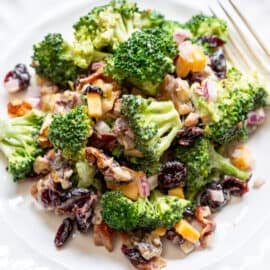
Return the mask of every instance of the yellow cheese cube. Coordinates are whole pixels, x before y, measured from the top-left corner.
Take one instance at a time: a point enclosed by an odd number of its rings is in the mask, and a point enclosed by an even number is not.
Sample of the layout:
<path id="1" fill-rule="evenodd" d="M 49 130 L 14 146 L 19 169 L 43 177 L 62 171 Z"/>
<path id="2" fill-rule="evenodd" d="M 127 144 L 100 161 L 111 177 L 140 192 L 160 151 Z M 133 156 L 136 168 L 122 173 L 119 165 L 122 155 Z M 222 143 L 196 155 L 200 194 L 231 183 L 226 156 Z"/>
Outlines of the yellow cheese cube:
<path id="1" fill-rule="evenodd" d="M 200 235 L 199 231 L 194 228 L 191 224 L 186 221 L 186 220 L 183 219 L 179 221 L 174 227 L 177 233 L 179 234 L 185 239 L 193 243 L 197 242 L 199 240 L 200 236 Z"/>
<path id="2" fill-rule="evenodd" d="M 167 229 L 162 227 L 158 227 L 160 228 L 156 228 L 153 232 L 152 230 L 152 233 L 159 236 L 164 236 L 166 233 Z"/>
<path id="3" fill-rule="evenodd" d="M 168 191 L 168 193 L 169 195 L 178 197 L 182 199 L 184 199 L 184 195 L 183 188 L 181 187 L 175 187 L 177 188 L 173 188 Z"/>

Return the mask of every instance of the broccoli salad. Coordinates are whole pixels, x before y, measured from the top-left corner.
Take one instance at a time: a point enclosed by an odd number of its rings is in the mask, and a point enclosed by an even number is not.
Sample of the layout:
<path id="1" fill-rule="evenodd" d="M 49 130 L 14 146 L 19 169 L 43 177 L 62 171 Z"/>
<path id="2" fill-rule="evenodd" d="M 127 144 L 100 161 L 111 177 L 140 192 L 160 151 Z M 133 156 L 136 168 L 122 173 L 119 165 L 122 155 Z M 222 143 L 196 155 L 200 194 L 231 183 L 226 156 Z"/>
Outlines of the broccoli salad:
<path id="1" fill-rule="evenodd" d="M 0 149 L 6 158 L 8 171 L 16 184 L 23 180 L 32 181 L 31 195 L 44 209 L 63 216 L 63 222 L 56 231 L 54 243 L 57 248 L 64 246 L 75 230 L 85 233 L 93 230 L 93 240 L 96 245 L 103 246 L 111 253 L 116 237 L 122 241 L 121 251 L 134 267 L 141 270 L 157 270 L 166 266 L 163 249 L 163 241 L 171 241 L 184 255 L 207 246 L 209 237 L 214 233 L 216 226 L 212 215 L 223 209 L 234 195 L 240 197 L 248 192 L 252 166 L 251 152 L 244 143 L 265 119 L 264 108 L 269 105 L 269 93 L 257 74 L 245 74 L 226 59 L 224 47 L 228 38 L 228 28 L 226 22 L 216 17 L 202 14 L 195 15 L 186 22 L 169 20 L 157 11 L 140 9 L 137 4 L 124 0 L 113 0 L 108 4 L 95 7 L 73 25 L 73 42 L 68 41 L 59 33 L 49 33 L 40 41 L 33 45 L 32 66 L 35 71 L 35 78 L 40 94 L 38 98 L 11 99 L 7 106 L 10 119 L 0 119 Z M 28 91 L 31 76 L 25 64 L 18 64 L 4 77 L 4 86 L 9 93 Z"/>

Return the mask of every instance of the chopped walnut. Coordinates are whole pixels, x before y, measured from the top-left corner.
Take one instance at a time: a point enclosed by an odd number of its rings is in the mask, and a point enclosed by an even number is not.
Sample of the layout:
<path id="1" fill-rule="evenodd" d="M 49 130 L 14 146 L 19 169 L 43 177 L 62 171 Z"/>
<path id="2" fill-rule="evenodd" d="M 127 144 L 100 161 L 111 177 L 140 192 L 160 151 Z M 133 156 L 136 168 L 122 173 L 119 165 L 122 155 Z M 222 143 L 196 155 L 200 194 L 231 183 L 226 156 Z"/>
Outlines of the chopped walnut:
<path id="1" fill-rule="evenodd" d="M 95 245 L 100 246 L 104 246 L 110 253 L 113 249 L 113 229 L 110 228 L 106 223 L 102 222 L 101 224 L 96 224 L 94 225 L 94 229 L 93 236 Z"/>
<path id="2" fill-rule="evenodd" d="M 104 176 L 106 181 L 111 181 L 119 183 L 128 183 L 135 180 L 138 173 L 124 166 L 120 166 L 120 164 L 112 158 L 106 155 L 100 150 L 96 148 L 92 147 L 87 147 L 86 150 L 86 159 L 91 163 L 95 164 Z"/>
<path id="3" fill-rule="evenodd" d="M 181 115 L 185 115 L 193 111 L 193 109 L 191 101 L 191 96 L 189 88 L 188 82 L 179 78 L 174 78 L 174 77 L 170 75 L 166 75 L 166 76 L 163 83 L 163 90 L 162 95 L 160 99 L 163 99 L 168 100 L 168 99 L 172 100 L 174 104 L 176 109 L 179 113 Z"/>
<path id="4" fill-rule="evenodd" d="M 42 125 L 38 135 L 37 141 L 39 145 L 43 148 L 47 148 L 51 147 L 51 144 L 48 138 L 48 135 L 49 127 L 52 121 L 52 115 L 50 114 L 48 114 L 45 118 Z"/>
<path id="5" fill-rule="evenodd" d="M 43 111 L 47 111 L 55 113 L 64 113 L 77 106 L 82 104 L 81 96 L 82 95 L 78 92 L 73 91 L 67 90 L 61 93 L 55 93 L 45 94 L 41 96 L 41 110 Z"/>
<path id="6" fill-rule="evenodd" d="M 187 127 L 193 127 L 197 125 L 199 121 L 199 115 L 196 113 L 192 112 L 189 114 L 188 115 L 184 121 L 184 126 Z"/>
<path id="7" fill-rule="evenodd" d="M 215 230 L 216 226 L 215 222 L 212 220 L 211 219 L 212 214 L 210 208 L 207 206 L 198 206 L 195 211 L 195 217 L 196 219 L 201 225 L 203 227 L 200 233 L 200 241 L 201 245 L 205 247 L 207 244 L 207 237 L 211 235 Z"/>

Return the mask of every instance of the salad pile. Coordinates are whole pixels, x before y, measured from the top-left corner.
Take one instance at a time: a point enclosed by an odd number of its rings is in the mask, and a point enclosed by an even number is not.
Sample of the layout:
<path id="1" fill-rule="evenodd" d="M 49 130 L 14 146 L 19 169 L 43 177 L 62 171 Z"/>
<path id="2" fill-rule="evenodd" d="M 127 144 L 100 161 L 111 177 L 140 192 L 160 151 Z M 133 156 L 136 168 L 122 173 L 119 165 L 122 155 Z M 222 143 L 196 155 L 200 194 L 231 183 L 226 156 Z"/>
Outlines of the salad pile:
<path id="1" fill-rule="evenodd" d="M 45 209 L 63 215 L 63 222 L 58 228 L 54 242 L 58 249 L 65 244 L 75 229 L 83 233 L 93 230 L 94 244 L 104 246 L 109 251 L 113 250 L 113 240 L 117 236 L 123 240 L 122 251 L 135 268 L 146 270 L 160 269 L 166 265 L 162 256 L 162 240 L 170 241 L 186 254 L 201 247 L 206 247 L 208 237 L 216 230 L 212 214 L 221 210 L 230 200 L 232 196 L 241 196 L 248 192 L 248 183 L 251 177 L 251 154 L 244 143 L 265 119 L 264 107 L 269 105 L 268 91 L 255 74 L 244 74 L 226 60 L 223 47 L 229 37 L 226 22 L 216 17 L 199 14 L 184 22 L 168 20 L 161 14 L 152 10 L 142 10 L 134 3 L 123 0 L 113 0 L 106 5 L 95 7 L 73 25 L 74 37 L 72 42 L 67 41 L 60 33 L 50 33 L 33 46 L 32 64 L 40 90 L 40 98 L 36 99 L 11 100 L 8 104 L 8 111 L 12 118 L 0 120 L 0 149 L 6 157 L 9 171 L 16 183 L 26 179 L 33 181 L 31 194 Z M 9 92 L 26 91 L 30 83 L 30 74 L 25 64 L 18 64 L 5 76 L 4 85 Z"/>

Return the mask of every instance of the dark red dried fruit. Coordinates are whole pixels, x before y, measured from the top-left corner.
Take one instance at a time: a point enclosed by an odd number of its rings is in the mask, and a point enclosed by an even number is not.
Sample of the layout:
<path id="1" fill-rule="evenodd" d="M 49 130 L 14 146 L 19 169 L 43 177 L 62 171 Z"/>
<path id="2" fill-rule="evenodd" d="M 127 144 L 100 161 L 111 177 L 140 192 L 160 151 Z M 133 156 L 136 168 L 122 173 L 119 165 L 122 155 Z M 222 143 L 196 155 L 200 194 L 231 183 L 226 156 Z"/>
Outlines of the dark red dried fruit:
<path id="1" fill-rule="evenodd" d="M 249 191 L 248 187 L 248 183 L 246 180 L 245 182 L 238 179 L 234 177 L 230 176 L 224 176 L 220 183 L 221 184 L 223 189 L 229 191 L 231 195 L 240 197 L 242 196 Z"/>
<path id="2" fill-rule="evenodd" d="M 183 187 L 185 186 L 185 180 L 187 172 L 186 166 L 182 163 L 177 161 L 169 161 L 162 166 L 158 174 L 158 184 L 161 189 L 168 189 L 173 188 L 178 186 Z"/>
<path id="3" fill-rule="evenodd" d="M 91 146 L 101 149 L 112 150 L 115 146 L 117 142 L 116 137 L 113 133 L 107 133 L 101 134 L 95 131 L 91 137 L 90 136 L 88 145 Z"/>
<path id="4" fill-rule="evenodd" d="M 78 230 L 81 232 L 86 233 L 90 228 L 92 224 L 92 219 L 94 211 L 94 207 L 97 200 L 97 196 L 95 195 L 91 195 L 89 199 L 84 203 L 82 207 L 77 207 L 75 206 L 74 210 L 75 218 Z"/>
<path id="5" fill-rule="evenodd" d="M 78 207 L 82 207 L 92 194 L 94 194 L 94 192 L 90 190 L 83 188 L 74 188 L 69 191 L 62 194 L 61 195 L 62 204 L 59 207 L 60 212 L 67 213 L 73 213 L 73 210 L 75 206 Z"/>
<path id="6" fill-rule="evenodd" d="M 71 235 L 73 230 L 74 225 L 74 221 L 70 218 L 65 218 L 62 223 L 59 227 L 56 234 L 54 241 L 56 247 L 59 248 L 63 246 L 67 241 Z"/>
<path id="7" fill-rule="evenodd" d="M 192 207 L 188 206 L 189 207 L 186 207 L 184 212 L 183 215 L 184 218 L 190 220 L 192 220 L 194 216 L 194 209 Z"/>
<path id="8" fill-rule="evenodd" d="M 230 199 L 230 193 L 228 190 L 224 190 L 222 185 L 218 182 L 210 182 L 202 192 L 198 195 L 197 200 L 198 205 L 204 206 L 208 206 L 211 210 L 211 212 L 217 212 L 221 210 L 228 203 Z"/>
<path id="9" fill-rule="evenodd" d="M 184 238 L 179 234 L 174 231 L 176 230 L 168 230 L 166 234 L 166 238 L 171 241 L 172 241 L 173 244 L 176 245 L 180 246 L 181 245 L 185 242 Z"/>
<path id="10" fill-rule="evenodd" d="M 16 92 L 24 90 L 29 86 L 31 77 L 29 71 L 28 73 L 27 67 L 23 64 L 17 64 L 14 68 L 13 70 L 9 71 L 6 75 L 4 79 L 4 83 L 6 87 L 9 92 Z"/>
<path id="11" fill-rule="evenodd" d="M 129 259 L 132 264 L 136 267 L 136 265 L 141 264 L 146 264 L 149 262 L 143 258 L 138 249 L 134 248 L 129 248 L 128 246 L 124 245 L 122 245 L 121 249 L 124 255 Z"/>
<path id="12" fill-rule="evenodd" d="M 210 65 L 213 71 L 214 71 L 218 78 L 222 79 L 226 78 L 227 65 L 225 55 L 223 48 L 218 48 L 214 53 L 210 55 Z"/>
<path id="13" fill-rule="evenodd" d="M 61 205 L 61 198 L 59 192 L 50 189 L 47 189 L 43 190 L 40 196 L 41 201 L 43 204 L 45 208 L 53 208 L 57 207 Z"/>
<path id="14" fill-rule="evenodd" d="M 184 128 L 184 129 L 179 131 L 177 135 L 178 141 L 179 144 L 183 146 L 189 146 L 193 144 L 197 138 L 203 135 L 203 129 L 202 129 L 198 127 L 187 127 L 189 128 Z"/>
<path id="15" fill-rule="evenodd" d="M 211 48 L 217 48 L 222 46 L 226 43 L 224 41 L 217 36 L 213 35 L 211 36 L 202 36 L 198 38 L 198 42 L 203 43 L 201 44 L 207 43 L 208 47 Z"/>
<path id="16" fill-rule="evenodd" d="M 93 85 L 89 85 L 85 88 L 84 93 L 85 94 L 92 93 L 96 93 L 100 95 L 101 96 L 103 96 L 103 90 L 99 87 Z"/>

